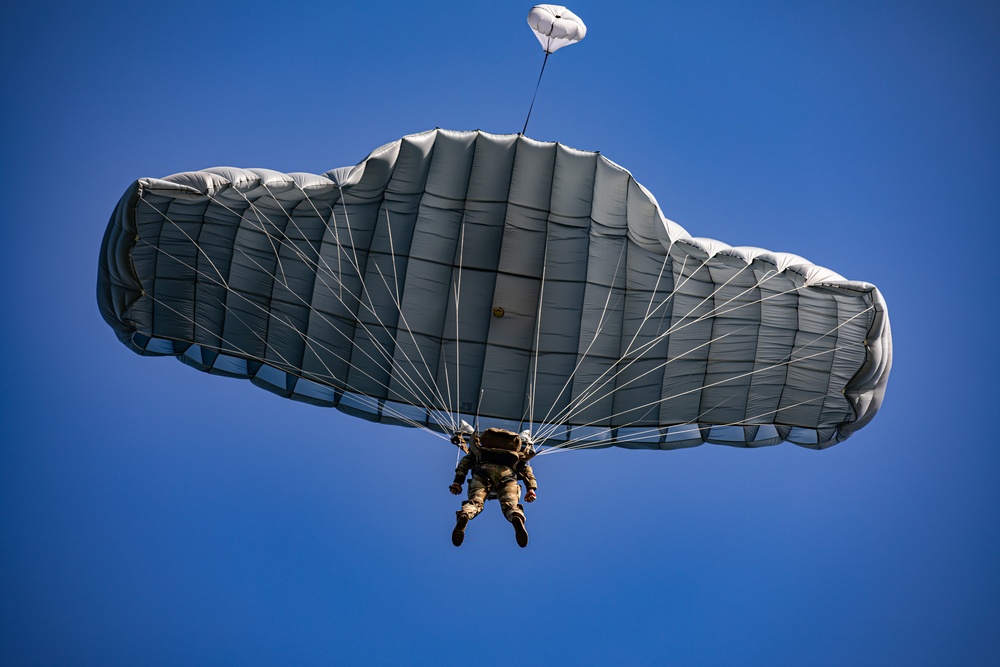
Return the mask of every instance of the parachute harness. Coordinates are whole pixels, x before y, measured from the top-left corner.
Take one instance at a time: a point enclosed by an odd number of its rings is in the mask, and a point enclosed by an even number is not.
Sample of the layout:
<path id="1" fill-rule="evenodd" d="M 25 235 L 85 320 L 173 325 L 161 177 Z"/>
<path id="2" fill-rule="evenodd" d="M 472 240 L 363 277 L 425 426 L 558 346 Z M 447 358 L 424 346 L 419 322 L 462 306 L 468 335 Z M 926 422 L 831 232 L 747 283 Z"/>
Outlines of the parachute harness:
<path id="1" fill-rule="evenodd" d="M 510 482 L 518 482 L 525 466 L 536 454 L 530 432 L 526 430 L 518 434 L 505 429 L 492 427 L 480 433 L 471 428 L 466 421 L 462 421 L 460 429 L 452 435 L 451 442 L 467 453 L 474 453 L 475 464 L 469 471 L 472 477 L 485 487 L 488 500 L 498 498 L 497 489 Z M 470 442 L 467 448 L 464 436 L 469 436 Z M 459 479 L 456 475 L 456 485 Z"/>

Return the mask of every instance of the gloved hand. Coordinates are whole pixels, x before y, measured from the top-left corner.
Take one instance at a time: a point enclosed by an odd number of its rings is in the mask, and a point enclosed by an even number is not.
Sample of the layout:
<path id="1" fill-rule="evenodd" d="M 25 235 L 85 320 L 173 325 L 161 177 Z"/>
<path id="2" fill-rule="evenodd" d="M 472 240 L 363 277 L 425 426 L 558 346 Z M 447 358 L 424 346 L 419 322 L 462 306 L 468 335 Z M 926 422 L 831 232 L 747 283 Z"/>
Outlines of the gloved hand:
<path id="1" fill-rule="evenodd" d="M 459 445 L 464 444 L 464 439 L 461 434 L 457 433 L 451 436 L 450 442 L 455 445 Z"/>
<path id="2" fill-rule="evenodd" d="M 530 488 L 525 495 L 525 502 L 531 503 L 531 502 L 535 501 L 537 497 L 536 490 Z"/>
<path id="3" fill-rule="evenodd" d="M 457 483 L 452 483 L 449 487 L 449 491 L 454 495 L 460 494 L 462 490 L 462 486 Z"/>

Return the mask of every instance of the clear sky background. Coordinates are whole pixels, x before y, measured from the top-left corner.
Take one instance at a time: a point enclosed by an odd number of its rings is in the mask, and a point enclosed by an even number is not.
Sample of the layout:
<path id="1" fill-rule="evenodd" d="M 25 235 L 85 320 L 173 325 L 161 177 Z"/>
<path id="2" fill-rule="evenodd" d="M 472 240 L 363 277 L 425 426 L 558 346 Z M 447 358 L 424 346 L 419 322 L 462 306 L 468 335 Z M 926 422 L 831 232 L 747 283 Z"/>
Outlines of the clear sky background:
<path id="1" fill-rule="evenodd" d="M 600 152 L 631 171 L 690 234 L 795 253 L 848 277 L 877 284 L 888 302 L 896 355 L 885 404 L 873 423 L 843 444 L 819 453 L 787 444 L 753 451 L 709 445 L 676 452 L 602 450 L 539 459 L 539 501 L 527 507 L 531 545 L 521 551 L 494 503 L 473 523 L 460 550 L 449 543 L 458 500 L 448 493 L 456 450 L 419 431 L 377 425 L 276 397 L 245 382 L 203 375 L 171 359 L 140 358 L 121 345 L 99 315 L 95 297 L 98 251 L 108 216 L 131 180 L 220 165 L 318 172 L 355 163 L 381 144 L 433 127 L 519 132 L 543 56 L 524 20 L 531 4 L 518 2 L 246 2 L 3 3 L 0 213 L 0 662 L 5 665 L 368 664 L 996 665 L 1000 660 L 1000 437 L 997 432 L 1000 178 L 1000 4 L 994 1 L 847 0 L 836 2 L 578 1 L 569 6 L 589 24 L 587 39 L 550 57 L 528 135 Z"/>

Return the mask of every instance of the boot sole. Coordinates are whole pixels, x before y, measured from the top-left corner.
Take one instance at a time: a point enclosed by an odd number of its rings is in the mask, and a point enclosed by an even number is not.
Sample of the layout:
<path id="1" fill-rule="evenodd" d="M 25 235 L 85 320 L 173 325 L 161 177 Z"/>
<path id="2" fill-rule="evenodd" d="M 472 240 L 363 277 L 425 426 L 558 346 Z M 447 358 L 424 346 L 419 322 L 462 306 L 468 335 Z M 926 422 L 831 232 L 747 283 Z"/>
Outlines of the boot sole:
<path id="1" fill-rule="evenodd" d="M 527 546 L 528 542 L 528 535 L 523 521 L 516 519 L 513 523 L 514 525 L 516 541 L 519 547 L 523 548 Z"/>
<path id="2" fill-rule="evenodd" d="M 452 533 L 452 541 L 453 545 L 457 547 L 461 546 L 464 540 L 465 532 L 465 528 L 468 522 L 466 521 L 458 524 L 455 528 Z"/>

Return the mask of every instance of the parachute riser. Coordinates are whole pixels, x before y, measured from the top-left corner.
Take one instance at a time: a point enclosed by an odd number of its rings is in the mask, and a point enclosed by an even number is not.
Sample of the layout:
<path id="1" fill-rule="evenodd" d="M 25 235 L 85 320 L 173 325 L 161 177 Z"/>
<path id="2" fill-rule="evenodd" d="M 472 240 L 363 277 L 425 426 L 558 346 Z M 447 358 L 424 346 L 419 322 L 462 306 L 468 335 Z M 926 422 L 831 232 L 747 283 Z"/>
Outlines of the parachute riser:
<path id="1" fill-rule="evenodd" d="M 479 398 L 477 404 L 474 423 L 474 430 L 477 434 L 480 429 L 479 418 L 482 401 L 484 393 L 484 389 L 480 390 Z"/>

